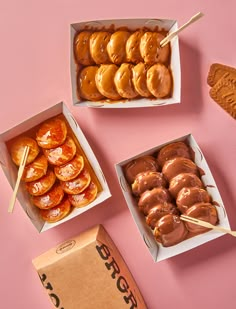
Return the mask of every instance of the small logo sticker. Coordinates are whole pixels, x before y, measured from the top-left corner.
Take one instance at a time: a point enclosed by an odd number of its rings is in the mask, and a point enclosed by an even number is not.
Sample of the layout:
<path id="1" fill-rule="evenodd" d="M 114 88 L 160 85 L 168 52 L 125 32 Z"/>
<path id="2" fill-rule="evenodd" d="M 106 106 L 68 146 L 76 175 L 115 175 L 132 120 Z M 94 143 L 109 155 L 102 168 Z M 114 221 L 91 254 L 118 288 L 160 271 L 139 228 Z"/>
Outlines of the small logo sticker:
<path id="1" fill-rule="evenodd" d="M 71 240 L 67 241 L 63 243 L 60 245 L 59 246 L 56 250 L 56 253 L 59 254 L 63 254 L 63 253 L 72 249 L 76 243 L 76 241 L 74 240 Z"/>

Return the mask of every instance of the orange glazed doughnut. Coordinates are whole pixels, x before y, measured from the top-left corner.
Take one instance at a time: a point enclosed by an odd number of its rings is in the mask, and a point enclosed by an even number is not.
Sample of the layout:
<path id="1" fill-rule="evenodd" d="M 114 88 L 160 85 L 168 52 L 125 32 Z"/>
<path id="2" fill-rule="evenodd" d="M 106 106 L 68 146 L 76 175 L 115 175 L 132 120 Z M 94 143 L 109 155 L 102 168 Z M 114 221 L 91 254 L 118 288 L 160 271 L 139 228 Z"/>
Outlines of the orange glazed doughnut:
<path id="1" fill-rule="evenodd" d="M 132 81 L 135 89 L 137 93 L 143 97 L 148 97 L 152 96 L 151 92 L 148 90 L 147 85 L 147 67 L 144 63 L 140 62 L 132 68 L 133 73 L 132 77 Z"/>
<path id="2" fill-rule="evenodd" d="M 40 155 L 31 163 L 27 165 L 24 169 L 24 171 L 21 179 L 26 182 L 31 182 L 39 179 L 45 175 L 46 175 L 48 166 L 48 162 L 45 156 L 44 155 Z"/>
<path id="3" fill-rule="evenodd" d="M 171 92 L 172 86 L 172 78 L 171 74 L 169 70 L 165 65 L 159 63 L 150 67 L 147 71 L 147 87 L 151 94 L 157 98 L 163 98 L 169 96 Z"/>
<path id="4" fill-rule="evenodd" d="M 134 63 L 138 63 L 143 61 L 143 59 L 140 52 L 140 40 L 144 33 L 142 30 L 139 30 L 130 35 L 126 43 L 126 53 L 127 61 L 130 62 Z"/>
<path id="5" fill-rule="evenodd" d="M 67 181 L 62 181 L 60 182 L 63 189 L 66 193 L 71 194 L 79 194 L 89 186 L 91 179 L 91 177 L 87 169 L 83 169 L 79 176 L 71 180 Z"/>
<path id="6" fill-rule="evenodd" d="M 140 51 L 142 58 L 143 58 L 145 63 L 149 64 L 162 63 L 164 64 L 168 63 L 170 54 L 170 45 L 168 44 L 163 47 L 160 47 L 160 43 L 164 38 L 165 36 L 160 33 L 154 32 L 145 32 L 140 41 Z"/>
<path id="7" fill-rule="evenodd" d="M 61 203 L 49 209 L 40 209 L 39 213 L 43 220 L 47 222 L 52 223 L 56 222 L 62 219 L 67 216 L 70 212 L 71 208 L 71 204 L 68 198 L 64 198 Z"/>
<path id="8" fill-rule="evenodd" d="M 26 188 L 28 192 L 32 195 L 36 196 L 45 194 L 45 193 L 51 189 L 56 180 L 56 177 L 52 170 L 49 170 L 49 168 L 46 174 L 46 175 L 37 180 L 30 182 L 26 183 Z"/>
<path id="9" fill-rule="evenodd" d="M 78 77 L 78 83 L 79 95 L 83 98 L 92 101 L 97 101 L 103 99 L 104 97 L 98 90 L 96 85 L 95 78 L 98 68 L 97 66 L 89 66 L 84 68 L 83 68 Z"/>
<path id="10" fill-rule="evenodd" d="M 62 165 L 72 160 L 76 153 L 76 147 L 75 143 L 72 138 L 68 136 L 63 144 L 55 148 L 49 149 L 43 149 L 44 154 L 50 164 L 58 166 Z"/>
<path id="11" fill-rule="evenodd" d="M 38 196 L 32 196 L 32 201 L 34 205 L 41 209 L 49 209 L 54 207 L 59 204 L 62 200 L 64 196 L 64 192 L 60 184 L 55 184 L 49 191 L 42 195 Z"/>
<path id="12" fill-rule="evenodd" d="M 82 31 L 84 32 L 80 32 L 75 38 L 74 45 L 74 52 L 76 60 L 79 63 L 86 66 L 91 65 L 94 63 L 91 56 L 90 51 L 90 38 L 92 34 L 92 32 L 86 31 Z"/>
<path id="13" fill-rule="evenodd" d="M 101 65 L 97 71 L 96 75 L 95 76 L 95 80 L 98 91 L 104 96 L 109 99 L 113 100 L 117 100 L 121 99 L 121 97 L 118 93 L 114 82 L 114 78 L 118 68 L 115 64 L 110 64 L 106 65 Z"/>
<path id="14" fill-rule="evenodd" d="M 89 186 L 83 191 L 79 194 L 72 195 L 68 195 L 68 197 L 70 201 L 73 206 L 78 208 L 83 207 L 87 205 L 93 201 L 96 198 L 97 194 L 97 186 L 92 182 L 90 182 Z"/>
<path id="15" fill-rule="evenodd" d="M 29 146 L 29 153 L 26 161 L 26 165 L 34 161 L 37 156 L 39 153 L 39 148 L 35 140 L 29 137 L 23 136 L 16 138 L 10 148 L 10 152 L 13 162 L 18 166 L 20 165 L 24 150 L 26 146 Z"/>
<path id="16" fill-rule="evenodd" d="M 90 40 L 90 50 L 91 56 L 95 63 L 98 64 L 105 64 L 110 63 L 109 55 L 108 54 L 107 49 L 107 45 L 110 39 L 111 35 L 112 34 L 106 31 L 98 31 L 100 32 L 95 32 L 91 35 Z"/>
<path id="17" fill-rule="evenodd" d="M 121 31 L 117 31 L 112 34 L 109 41 L 107 45 L 107 51 L 110 59 L 112 63 L 119 65 L 125 62 L 126 60 L 126 43 L 130 35 L 130 33 L 131 32 L 119 30 Z"/>
<path id="18" fill-rule="evenodd" d="M 44 122 L 40 127 L 37 133 L 36 134 L 36 139 L 38 143 L 39 146 L 46 149 L 54 148 L 64 143 L 65 140 L 67 135 L 67 127 L 65 121 L 62 120 L 58 118 L 53 118 L 49 120 Z"/>
<path id="19" fill-rule="evenodd" d="M 82 170 L 84 166 L 84 160 L 82 156 L 76 154 L 72 160 L 65 164 L 60 166 L 55 166 L 54 169 L 55 174 L 59 180 L 66 181 L 76 178 L 80 173 Z"/>
<path id="20" fill-rule="evenodd" d="M 129 99 L 132 99 L 138 96 L 138 94 L 136 91 L 132 82 L 133 73 L 132 70 L 133 66 L 132 64 L 124 63 L 123 63 L 117 71 L 115 75 L 114 80 L 117 91 L 121 97 Z"/>

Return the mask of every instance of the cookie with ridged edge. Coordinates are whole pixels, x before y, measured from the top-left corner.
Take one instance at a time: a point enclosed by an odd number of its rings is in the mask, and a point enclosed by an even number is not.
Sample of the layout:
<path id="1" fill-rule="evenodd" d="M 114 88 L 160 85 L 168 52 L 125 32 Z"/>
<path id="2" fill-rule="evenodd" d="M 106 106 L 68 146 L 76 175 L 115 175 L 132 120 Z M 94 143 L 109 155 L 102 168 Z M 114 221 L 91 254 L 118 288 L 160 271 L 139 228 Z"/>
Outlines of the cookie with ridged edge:
<path id="1" fill-rule="evenodd" d="M 211 88 L 209 93 L 210 93 L 211 98 L 221 107 L 235 119 L 236 119 L 236 74 L 230 73 L 225 73 L 221 79 Z"/>
<path id="2" fill-rule="evenodd" d="M 235 75 L 236 77 L 236 68 L 235 68 L 225 65 L 217 63 L 213 63 L 210 67 L 210 69 L 208 73 L 207 80 L 208 85 L 212 87 L 226 74 L 224 73 L 231 73 Z"/>

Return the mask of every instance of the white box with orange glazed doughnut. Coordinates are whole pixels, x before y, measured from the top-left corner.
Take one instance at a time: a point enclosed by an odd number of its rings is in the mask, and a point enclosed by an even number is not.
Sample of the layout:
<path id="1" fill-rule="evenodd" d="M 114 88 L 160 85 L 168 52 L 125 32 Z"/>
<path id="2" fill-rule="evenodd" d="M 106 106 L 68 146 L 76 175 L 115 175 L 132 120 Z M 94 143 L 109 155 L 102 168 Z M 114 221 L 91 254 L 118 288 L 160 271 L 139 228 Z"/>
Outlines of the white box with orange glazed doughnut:
<path id="1" fill-rule="evenodd" d="M 176 20 L 161 19 L 118 19 L 116 20 L 106 20 L 88 21 L 71 24 L 71 69 L 72 99 L 74 105 L 104 108 L 121 108 L 144 107 L 159 106 L 180 103 L 181 87 L 181 78 L 179 48 L 178 37 L 176 37 L 168 44 L 160 48 L 160 43 L 168 33 L 177 30 L 177 24 Z"/>
<path id="2" fill-rule="evenodd" d="M 12 188 L 14 188 L 17 177 L 18 169 L 25 146 L 29 146 L 30 148 L 17 196 L 22 207 L 38 231 L 42 232 L 71 219 L 99 204 L 111 196 L 108 186 L 100 166 L 94 154 L 78 124 L 64 103 L 61 102 L 5 132 L 0 135 L 0 162 L 3 170 Z"/>
<path id="3" fill-rule="evenodd" d="M 127 204 L 142 237 L 155 262 L 158 262 L 189 250 L 223 235 L 223 233 L 181 220 L 181 215 L 185 215 L 208 222 L 214 225 L 218 225 L 229 229 L 230 227 L 225 208 L 218 189 L 205 159 L 197 143 L 192 135 L 189 134 L 155 147 L 119 163 L 115 166 L 120 185 Z"/>

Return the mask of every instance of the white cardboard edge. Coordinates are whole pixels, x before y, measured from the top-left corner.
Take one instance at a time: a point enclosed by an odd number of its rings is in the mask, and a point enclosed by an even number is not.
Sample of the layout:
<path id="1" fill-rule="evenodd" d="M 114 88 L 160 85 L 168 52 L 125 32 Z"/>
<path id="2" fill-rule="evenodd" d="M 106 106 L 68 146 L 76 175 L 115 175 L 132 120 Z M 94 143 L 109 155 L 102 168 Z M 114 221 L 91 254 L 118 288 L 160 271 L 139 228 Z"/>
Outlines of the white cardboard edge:
<path id="1" fill-rule="evenodd" d="M 214 230 L 198 235 L 184 241 L 174 246 L 168 247 L 164 247 L 156 242 L 151 230 L 146 224 L 144 215 L 140 212 L 132 195 L 130 187 L 126 180 L 123 172 L 123 168 L 127 163 L 136 158 L 145 155 L 150 155 L 157 151 L 165 145 L 173 142 L 186 140 L 189 144 L 195 154 L 195 162 L 199 168 L 203 170 L 206 173 L 201 178 L 207 190 L 211 196 L 214 202 L 218 204 L 217 208 L 219 217 L 220 226 L 230 229 L 230 226 L 225 208 L 218 189 L 208 165 L 200 148 L 191 133 L 157 146 L 136 155 L 128 159 L 115 164 L 115 168 L 120 185 L 122 191 L 128 207 L 136 224 L 140 234 L 144 241 L 155 262 L 161 261 L 192 249 L 207 242 L 222 236 L 225 234 Z"/>
<path id="2" fill-rule="evenodd" d="M 131 108 L 150 107 L 167 105 L 174 104 L 179 104 L 181 100 L 181 71 L 180 64 L 179 41 L 177 36 L 170 42 L 171 46 L 171 61 L 170 65 L 172 72 L 174 84 L 173 89 L 173 94 L 171 98 L 165 99 L 157 99 L 149 100 L 144 98 L 137 100 L 125 101 L 114 103 L 93 102 L 85 101 L 79 101 L 77 94 L 77 89 L 76 80 L 77 72 L 75 63 L 74 58 L 74 53 L 73 48 L 74 36 L 77 31 L 84 28 L 86 25 L 93 26 L 99 29 L 99 27 L 113 25 L 117 28 L 117 27 L 126 26 L 131 29 L 140 28 L 146 26 L 150 28 L 155 28 L 153 27 L 158 26 L 172 32 L 178 29 L 178 25 L 176 20 L 164 19 L 118 19 L 116 20 L 107 20 L 89 21 L 71 24 L 70 27 L 70 32 L 71 36 L 70 41 L 70 69 L 72 92 L 72 99 L 73 105 L 78 106 L 84 106 L 96 108 Z"/>
<path id="3" fill-rule="evenodd" d="M 23 122 L 5 132 L 0 135 L 0 163 L 6 178 L 13 189 L 17 178 L 17 168 L 12 161 L 6 146 L 5 142 L 18 135 L 34 127 L 44 121 L 61 113 L 65 116 L 71 128 L 78 140 L 80 145 L 84 152 L 101 185 L 102 190 L 94 201 L 88 205 L 82 208 L 74 208 L 68 216 L 61 220 L 55 223 L 49 223 L 45 222 L 40 218 L 37 207 L 36 207 L 30 202 L 29 195 L 24 188 L 23 184 L 20 185 L 17 195 L 17 197 L 23 209 L 33 224 L 39 232 L 45 231 L 61 224 L 77 216 L 101 203 L 112 195 L 111 194 L 109 188 L 101 168 L 90 146 L 78 124 L 70 112 L 65 103 L 61 102 L 59 103 Z"/>

